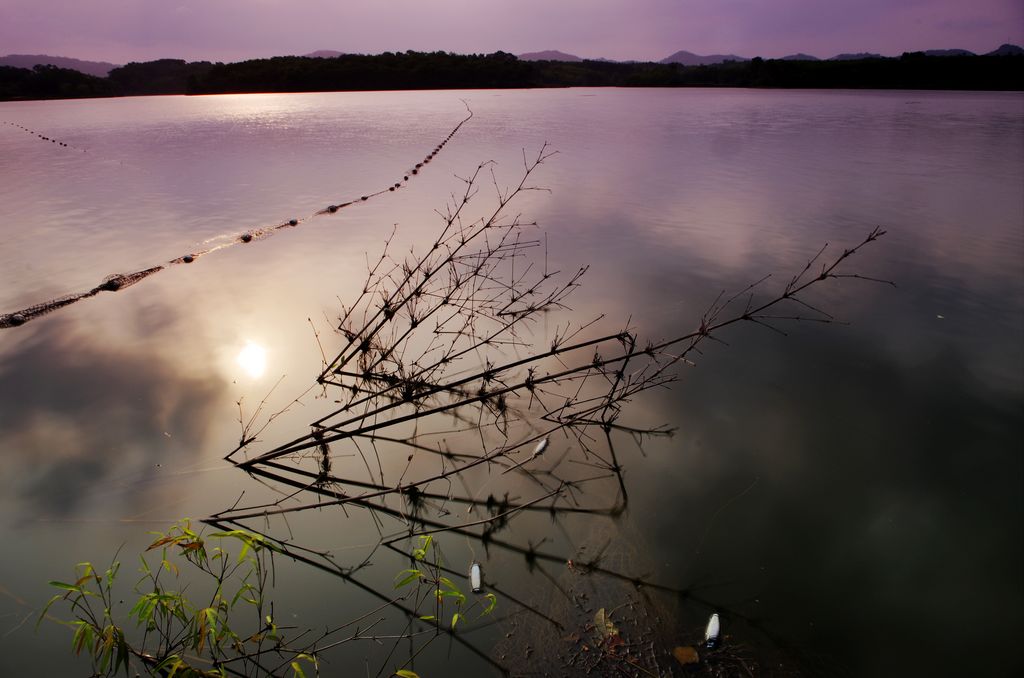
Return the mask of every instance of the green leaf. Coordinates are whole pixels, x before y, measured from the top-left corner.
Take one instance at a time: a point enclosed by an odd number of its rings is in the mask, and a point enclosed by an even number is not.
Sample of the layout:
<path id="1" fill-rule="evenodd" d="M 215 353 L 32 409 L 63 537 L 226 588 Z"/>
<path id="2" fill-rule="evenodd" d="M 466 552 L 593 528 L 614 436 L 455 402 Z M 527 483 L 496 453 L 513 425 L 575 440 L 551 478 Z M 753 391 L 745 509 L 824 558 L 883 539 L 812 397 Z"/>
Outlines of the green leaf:
<path id="1" fill-rule="evenodd" d="M 451 625 L 451 629 L 454 630 L 458 622 L 465 618 L 460 613 L 456 612 L 452 618 Z"/>
<path id="2" fill-rule="evenodd" d="M 126 677 L 128 675 L 129 665 L 129 648 L 123 633 L 118 628 L 118 651 L 113 672 L 116 673 L 119 666 L 124 665 L 126 674 Z"/>
<path id="3" fill-rule="evenodd" d="M 412 671 L 408 670 L 398 670 L 392 675 L 402 678 L 420 678 L 418 674 Z"/>
<path id="4" fill-rule="evenodd" d="M 48 610 L 52 605 L 56 601 L 64 598 L 64 594 L 55 594 L 46 604 L 42 610 L 39 616 L 35 625 L 37 630 Z"/>
<path id="5" fill-rule="evenodd" d="M 180 669 L 187 667 L 183 660 L 177 655 L 170 655 L 153 668 L 157 675 L 165 675 L 169 678 L 172 678 Z"/>
<path id="6" fill-rule="evenodd" d="M 418 548 L 414 548 L 412 552 L 413 556 L 416 560 L 424 560 L 433 540 L 432 535 L 426 535 L 424 536 L 420 536 L 420 545 Z"/>
<path id="7" fill-rule="evenodd" d="M 115 561 L 109 569 L 107 569 L 105 574 L 108 587 L 113 585 L 113 582 L 119 570 L 120 563 Z"/>
<path id="8" fill-rule="evenodd" d="M 97 652 L 100 658 L 99 669 L 100 673 L 106 673 L 111 659 L 113 655 L 113 636 L 110 627 L 104 630 L 101 644 L 99 643 L 100 639 L 97 639 L 98 643 Z M 102 646 L 102 650 L 98 649 Z"/>
<path id="9" fill-rule="evenodd" d="M 81 592 L 82 590 L 80 585 L 70 584 L 58 581 L 49 581 L 48 584 L 54 587 L 70 591 Z"/>
<path id="10" fill-rule="evenodd" d="M 485 609 L 484 608 L 483 614 L 490 614 L 495 608 L 497 603 L 497 599 L 494 593 L 487 593 L 485 596 L 489 602 Z"/>
<path id="11" fill-rule="evenodd" d="M 408 584 L 417 579 L 423 578 L 424 573 L 417 569 L 408 569 L 400 572 L 396 576 L 396 578 L 403 575 L 407 575 L 395 583 L 394 588 L 400 588 Z"/>
<path id="12" fill-rule="evenodd" d="M 85 643 L 85 637 L 86 629 L 89 628 L 87 623 L 83 621 L 73 622 L 77 627 L 72 639 L 72 648 L 76 655 L 80 654 L 82 648 Z"/>
<path id="13" fill-rule="evenodd" d="M 465 603 L 466 599 L 465 595 L 458 591 L 444 591 L 440 589 L 436 589 L 436 596 L 438 601 L 443 601 L 444 598 L 452 597 L 456 599 L 456 603 L 461 606 Z"/>
<path id="14" fill-rule="evenodd" d="M 314 666 L 314 667 L 318 667 L 318 661 L 316 657 L 312 655 L 305 653 L 300 653 L 296 655 L 296 660 L 304 660 L 308 662 Z"/>

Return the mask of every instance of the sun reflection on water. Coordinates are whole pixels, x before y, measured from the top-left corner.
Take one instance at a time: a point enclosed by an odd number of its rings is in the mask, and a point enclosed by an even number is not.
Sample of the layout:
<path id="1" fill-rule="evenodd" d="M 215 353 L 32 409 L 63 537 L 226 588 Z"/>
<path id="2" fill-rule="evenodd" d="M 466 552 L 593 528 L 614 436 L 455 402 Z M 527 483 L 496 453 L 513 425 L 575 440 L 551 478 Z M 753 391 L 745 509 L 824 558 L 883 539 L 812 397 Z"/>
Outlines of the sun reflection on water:
<path id="1" fill-rule="evenodd" d="M 247 342 L 245 346 L 236 357 L 236 361 L 246 374 L 253 378 L 259 378 L 264 374 L 266 366 L 266 350 L 261 346 L 252 342 Z"/>

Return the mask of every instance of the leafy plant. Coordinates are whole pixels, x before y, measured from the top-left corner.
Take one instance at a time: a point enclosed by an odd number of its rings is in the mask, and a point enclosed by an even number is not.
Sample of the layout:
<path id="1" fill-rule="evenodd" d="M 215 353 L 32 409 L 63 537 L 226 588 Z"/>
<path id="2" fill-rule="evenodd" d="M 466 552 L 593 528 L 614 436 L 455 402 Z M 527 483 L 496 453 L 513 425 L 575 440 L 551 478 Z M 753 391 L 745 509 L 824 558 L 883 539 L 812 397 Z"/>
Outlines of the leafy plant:
<path id="1" fill-rule="evenodd" d="M 421 535 L 419 539 L 419 545 L 412 550 L 412 556 L 415 562 L 414 567 L 403 570 L 396 575 L 395 589 L 399 589 L 415 583 L 417 587 L 417 600 L 422 600 L 419 591 L 420 587 L 427 587 L 433 594 L 435 608 L 432 614 L 420 615 L 419 620 L 430 622 L 437 626 L 446 622 L 448 613 L 452 611 L 449 629 L 454 631 L 460 622 L 465 622 L 467 613 L 479 607 L 481 610 L 477 618 L 490 614 L 497 606 L 497 597 L 492 593 L 484 594 L 467 606 L 468 599 L 451 578 L 443 575 L 443 561 L 439 550 L 434 543 L 432 535 Z M 449 602 L 454 608 L 448 607 Z"/>
<path id="2" fill-rule="evenodd" d="M 95 675 L 109 675 L 141 669 L 152 675 L 197 677 L 259 674 L 276 671 L 268 660 L 272 658 L 301 678 L 310 666 L 318 674 L 317 655 L 289 645 L 282 628 L 275 621 L 272 604 L 265 599 L 273 566 L 272 555 L 282 547 L 265 537 L 239 529 L 205 534 L 193 530 L 189 519 L 176 523 L 165 533 L 153 533 L 156 538 L 140 557 L 140 578 L 133 589 L 139 596 L 127 614 L 128 625 L 115 619 L 115 587 L 121 564 L 115 559 L 102 573 L 89 562 L 78 563 L 74 583 L 51 581 L 49 585 L 62 590 L 50 599 L 40 616 L 40 622 L 53 605 L 67 603 L 74 618 L 65 623 L 74 629 L 72 648 L 75 653 L 89 655 Z M 187 596 L 188 580 L 196 578 L 207 584 L 204 591 Z M 230 554 L 225 545 L 233 541 L 241 545 L 236 555 Z M 151 562 L 153 551 L 159 552 L 159 561 Z M 183 565 L 191 571 L 183 575 Z"/>
<path id="3" fill-rule="evenodd" d="M 476 619 L 492 614 L 497 605 L 497 597 L 491 592 L 475 597 L 471 602 L 452 579 L 442 574 L 445 570 L 443 557 L 432 535 L 421 535 L 411 553 L 414 562 L 412 567 L 400 571 L 395 578 L 394 589 L 402 589 L 411 585 L 416 586 L 413 595 L 421 612 L 424 605 L 430 613 L 418 615 L 419 620 L 430 623 L 435 629 L 434 639 L 444 630 L 454 633 L 460 624 L 468 621 L 467 615 L 479 608 Z M 418 674 L 408 669 L 399 669 L 392 674 L 404 678 L 419 678 Z"/>
<path id="4" fill-rule="evenodd" d="M 89 562 L 77 563 L 74 582 L 50 581 L 50 585 L 61 590 L 49 600 L 39 617 L 40 623 L 54 605 L 67 603 L 73 619 L 61 622 L 74 629 L 71 644 L 76 655 L 88 655 L 95 676 L 108 676 L 142 670 L 150 675 L 202 678 L 235 675 L 282 675 L 282 671 L 296 678 L 319 674 L 321 652 L 353 639 L 372 639 L 357 632 L 351 637 L 324 642 L 332 631 L 308 641 L 309 632 L 278 626 L 267 594 L 273 571 L 273 555 L 285 553 L 285 546 L 258 534 L 238 529 L 208 533 L 194 530 L 186 518 L 164 532 L 152 532 L 156 538 L 140 556 L 140 577 L 133 590 L 139 595 L 127 614 L 127 623 L 119 620 L 114 607 L 121 602 L 115 592 L 121 565 L 117 559 L 102 573 Z M 429 604 L 432 614 L 418 614 L 419 619 L 434 625 L 437 631 L 453 632 L 475 608 L 481 610 L 476 618 L 492 613 L 498 601 L 493 592 L 477 597 L 471 604 L 453 580 L 443 574 L 443 558 L 432 536 L 422 536 L 411 554 L 414 566 L 396 574 L 395 589 L 416 585 L 409 594 L 419 611 Z M 202 593 L 185 593 L 197 580 L 207 583 Z M 235 556 L 224 545 L 237 541 L 240 546 Z M 417 676 L 408 669 L 399 669 L 394 676 Z M 450 625 L 442 630 L 440 622 L 451 614 Z M 153 560 L 152 552 L 159 552 L 159 561 Z"/>

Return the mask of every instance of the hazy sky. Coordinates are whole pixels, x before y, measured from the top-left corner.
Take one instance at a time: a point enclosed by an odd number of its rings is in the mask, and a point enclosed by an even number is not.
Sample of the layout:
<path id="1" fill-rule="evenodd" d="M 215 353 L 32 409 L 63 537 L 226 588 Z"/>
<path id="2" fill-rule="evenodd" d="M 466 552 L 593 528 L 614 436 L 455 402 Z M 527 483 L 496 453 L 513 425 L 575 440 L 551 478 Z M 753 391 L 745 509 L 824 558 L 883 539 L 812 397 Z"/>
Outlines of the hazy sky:
<path id="1" fill-rule="evenodd" d="M 1024 44 L 1024 0 L 0 0 L 0 53 L 41 53 L 120 63 L 166 57 L 228 61 L 325 49 L 362 53 L 406 50 L 487 53 L 499 50 L 516 53 L 556 48 L 586 57 L 657 60 L 681 49 L 703 54 L 718 53 L 772 57 L 803 51 L 824 58 L 842 52 L 876 52 L 888 55 L 923 49 L 960 48 L 986 53 L 1006 42 Z"/>

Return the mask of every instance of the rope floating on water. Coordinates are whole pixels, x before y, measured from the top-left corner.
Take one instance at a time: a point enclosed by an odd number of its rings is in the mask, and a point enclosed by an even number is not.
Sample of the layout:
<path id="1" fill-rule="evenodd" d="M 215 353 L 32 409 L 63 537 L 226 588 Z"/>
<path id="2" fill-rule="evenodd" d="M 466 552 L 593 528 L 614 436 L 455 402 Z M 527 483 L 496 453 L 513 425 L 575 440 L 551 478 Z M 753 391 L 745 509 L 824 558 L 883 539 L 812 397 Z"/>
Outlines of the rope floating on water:
<path id="1" fill-rule="evenodd" d="M 131 273 L 113 274 L 104 278 L 99 285 L 87 291 L 66 295 L 16 311 L 0 315 L 0 329 L 18 327 L 38 317 L 103 292 L 117 292 L 173 265 L 193 263 L 197 258 L 225 248 L 268 238 L 283 229 L 293 228 L 308 220 L 326 214 L 333 214 L 344 208 L 396 190 L 403 185 L 400 181 L 386 188 L 346 201 L 331 204 L 303 218 L 294 218 L 273 226 L 248 229 L 230 241 L 205 249 L 188 253 L 164 263 Z M 468 113 L 434 149 L 426 155 L 423 161 L 404 174 L 403 182 L 409 181 L 410 174 L 415 175 L 431 160 L 473 115 L 467 106 Z M 45 139 L 50 139 L 14 123 L 6 122 Z M 55 143 L 66 144 L 51 140 Z"/>

